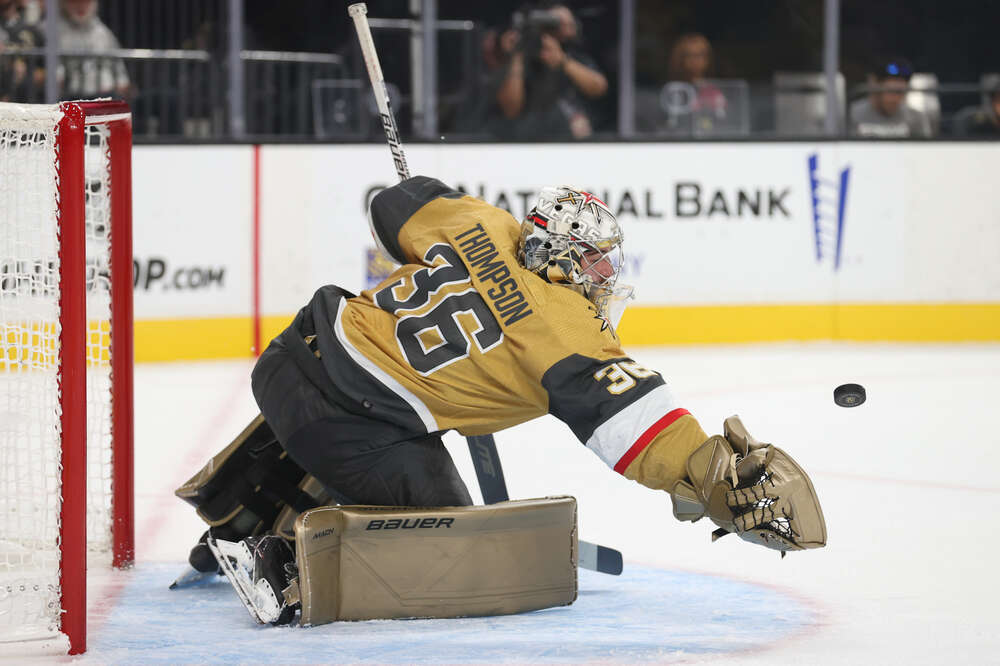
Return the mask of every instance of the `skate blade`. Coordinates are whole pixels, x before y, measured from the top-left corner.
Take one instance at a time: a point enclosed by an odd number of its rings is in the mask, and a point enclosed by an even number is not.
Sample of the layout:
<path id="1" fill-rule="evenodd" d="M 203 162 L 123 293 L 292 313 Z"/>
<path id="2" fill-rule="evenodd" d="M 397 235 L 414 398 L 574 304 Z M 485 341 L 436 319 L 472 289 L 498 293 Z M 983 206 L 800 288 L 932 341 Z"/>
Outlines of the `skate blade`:
<path id="1" fill-rule="evenodd" d="M 266 624 L 265 620 L 261 617 L 251 600 L 251 595 L 253 588 L 252 575 L 253 557 L 244 544 L 215 539 L 209 536 L 206 541 L 209 548 L 215 557 L 222 571 L 236 592 L 239 598 L 253 619 L 260 624 Z"/>

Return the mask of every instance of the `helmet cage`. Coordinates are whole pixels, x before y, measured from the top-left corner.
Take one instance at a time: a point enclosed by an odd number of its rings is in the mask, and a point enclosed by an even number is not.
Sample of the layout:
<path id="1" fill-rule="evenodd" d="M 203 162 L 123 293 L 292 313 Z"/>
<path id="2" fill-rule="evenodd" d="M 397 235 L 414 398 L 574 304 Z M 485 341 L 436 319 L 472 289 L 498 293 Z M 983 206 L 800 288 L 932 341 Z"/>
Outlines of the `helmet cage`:
<path id="1" fill-rule="evenodd" d="M 593 302 L 602 317 L 608 316 L 608 303 L 616 292 L 616 286 L 624 261 L 622 245 L 623 236 L 614 215 L 604 202 L 585 191 L 567 187 L 545 187 L 522 225 L 521 242 L 521 257 L 525 267 L 548 282 L 569 287 Z"/>

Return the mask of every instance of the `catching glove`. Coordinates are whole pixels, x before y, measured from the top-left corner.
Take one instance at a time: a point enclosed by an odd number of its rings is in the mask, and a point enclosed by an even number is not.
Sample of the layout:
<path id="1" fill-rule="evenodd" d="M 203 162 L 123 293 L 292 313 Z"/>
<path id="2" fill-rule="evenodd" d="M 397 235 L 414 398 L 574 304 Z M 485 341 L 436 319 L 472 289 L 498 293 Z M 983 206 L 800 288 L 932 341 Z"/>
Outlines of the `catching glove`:
<path id="1" fill-rule="evenodd" d="M 787 551 L 823 547 L 826 542 L 826 529 L 823 514 L 813 486 L 806 472 L 784 451 L 772 445 L 760 442 L 748 434 L 738 415 L 725 419 L 724 434 L 711 437 L 690 455 L 686 463 L 687 478 L 676 482 L 671 489 L 674 515 L 680 520 L 696 521 L 706 515 L 720 528 L 713 533 L 713 540 L 732 531 L 744 539 L 781 552 L 783 557 Z"/>

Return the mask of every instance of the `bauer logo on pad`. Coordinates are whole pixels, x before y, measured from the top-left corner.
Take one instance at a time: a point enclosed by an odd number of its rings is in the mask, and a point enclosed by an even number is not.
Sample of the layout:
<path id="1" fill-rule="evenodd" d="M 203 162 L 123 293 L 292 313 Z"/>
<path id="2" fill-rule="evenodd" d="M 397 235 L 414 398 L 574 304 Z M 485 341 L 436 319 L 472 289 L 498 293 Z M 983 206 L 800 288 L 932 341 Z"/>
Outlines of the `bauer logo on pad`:
<path id="1" fill-rule="evenodd" d="M 415 529 L 442 528 L 451 528 L 455 519 L 452 517 L 424 517 L 426 518 L 398 519 L 378 519 L 369 521 L 365 530 Z"/>

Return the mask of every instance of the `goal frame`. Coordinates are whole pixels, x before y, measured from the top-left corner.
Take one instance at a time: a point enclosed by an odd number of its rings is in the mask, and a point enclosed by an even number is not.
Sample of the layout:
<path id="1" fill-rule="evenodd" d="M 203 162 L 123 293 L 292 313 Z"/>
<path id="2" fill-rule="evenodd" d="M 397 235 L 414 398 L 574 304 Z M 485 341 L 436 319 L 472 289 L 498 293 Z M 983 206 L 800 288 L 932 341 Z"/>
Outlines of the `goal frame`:
<path id="1" fill-rule="evenodd" d="M 112 405 L 112 504 L 111 508 L 112 566 L 126 569 L 134 563 L 133 408 L 133 302 L 131 146 L 132 142 L 131 115 L 128 104 L 120 101 L 80 101 L 59 104 L 63 115 L 58 128 L 55 146 L 58 169 L 58 200 L 60 275 L 60 394 L 62 441 L 61 461 L 60 558 L 61 631 L 69 638 L 71 655 L 86 652 L 87 488 L 87 426 L 86 181 L 85 161 L 87 125 L 107 124 L 110 178 L 111 292 L 110 352 Z"/>

